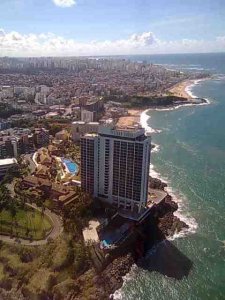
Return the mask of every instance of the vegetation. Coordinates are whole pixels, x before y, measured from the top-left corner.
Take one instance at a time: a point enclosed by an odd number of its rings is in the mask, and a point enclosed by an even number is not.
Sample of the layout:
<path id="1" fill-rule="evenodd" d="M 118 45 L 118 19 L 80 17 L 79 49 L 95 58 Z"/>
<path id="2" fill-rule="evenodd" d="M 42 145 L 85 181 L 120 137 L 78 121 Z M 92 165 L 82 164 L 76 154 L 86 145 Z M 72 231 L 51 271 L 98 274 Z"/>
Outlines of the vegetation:
<path id="1" fill-rule="evenodd" d="M 70 120 L 63 118 L 62 118 L 59 117 L 54 119 L 54 123 L 52 120 L 48 119 L 39 120 L 39 123 L 38 121 L 37 125 L 45 128 L 48 129 L 50 134 L 54 136 L 56 133 L 64 129 L 66 129 L 71 126 L 71 120 Z"/>
<path id="2" fill-rule="evenodd" d="M 79 163 L 80 161 L 80 146 L 79 144 L 75 144 L 75 143 L 69 140 L 68 141 L 64 143 L 64 148 L 62 149 L 63 151 L 64 156 L 70 158 L 75 161 Z"/>
<path id="3" fill-rule="evenodd" d="M 0 234 L 11 235 L 16 236 L 22 238 L 41 239 L 45 238 L 47 232 L 51 229 L 52 225 L 49 219 L 43 214 L 44 208 L 43 204 L 41 200 L 41 195 L 35 194 L 30 190 L 20 190 L 13 198 L 12 194 L 14 189 L 15 181 L 7 186 L 3 184 L 0 185 Z M 34 203 L 38 206 L 42 208 L 42 211 L 40 212 L 26 205 L 27 201 L 29 203 Z M 10 189 L 9 191 L 8 186 Z"/>
<path id="4" fill-rule="evenodd" d="M 63 208 L 62 214 L 64 229 L 64 233 L 55 240 L 49 239 L 46 245 L 33 247 L 29 246 L 5 244 L 0 242 L 0 298 L 8 293 L 12 299 L 51 299 L 60 300 L 65 298 L 69 294 L 78 299 L 88 299 L 95 291 L 93 284 L 93 280 L 96 275 L 89 258 L 89 246 L 84 243 L 82 233 L 82 229 L 87 226 L 89 221 L 92 216 L 92 207 L 93 203 L 92 198 L 78 187 L 74 187 L 76 194 L 76 199 L 68 205 Z M 16 197 L 13 198 L 5 184 L 0 186 L 0 233 L 12 235 L 23 238 L 42 239 L 51 228 L 51 223 L 43 214 L 45 207 L 52 208 L 52 201 L 31 189 L 22 190 L 17 188 L 20 186 L 12 180 L 13 176 L 20 178 L 24 170 L 23 168 L 18 170 L 10 170 L 5 182 L 9 182 L 8 186 L 15 187 Z M 69 155 L 78 158 L 79 152 L 79 146 L 72 146 L 69 141 L 66 145 Z M 41 213 L 28 207 L 26 203 L 35 203 L 43 209 Z"/>
<path id="5" fill-rule="evenodd" d="M 28 247 L 20 245 L 0 245 L 0 298 L 7 288 L 11 296 L 13 292 L 11 290 L 13 286 L 17 286 L 16 295 L 14 299 L 19 299 L 18 295 L 27 299 L 54 299 L 64 299 L 70 292 L 75 296 L 82 292 L 78 277 L 86 272 L 90 267 L 90 262 L 88 256 L 87 248 L 81 241 L 77 241 L 71 238 L 70 235 L 65 235 L 53 241 L 49 241 L 47 245 L 35 247 Z M 91 279 L 91 283 L 93 279 L 93 275 Z M 81 299 L 78 295 L 77 299 Z"/>
<path id="6" fill-rule="evenodd" d="M 170 95 L 160 96 L 131 96 L 117 97 L 107 98 L 107 100 L 111 100 L 123 103 L 123 106 L 128 108 L 132 108 L 134 107 L 138 108 L 147 107 L 166 106 L 173 105 L 173 103 L 176 101 L 183 101 L 187 99 L 180 97 L 178 97 L 174 96 L 169 94 Z"/>
<path id="7" fill-rule="evenodd" d="M 11 124 L 12 128 L 16 127 L 21 128 L 31 128 L 35 126 L 36 122 L 36 120 L 27 119 L 21 118 L 22 119 L 12 121 Z"/>
<path id="8" fill-rule="evenodd" d="M 17 159 L 18 163 L 18 164 L 13 166 L 8 169 L 2 181 L 1 180 L 1 185 L 8 183 L 7 184 L 13 183 L 11 182 L 16 178 L 22 178 L 20 177 L 28 175 L 29 171 L 29 169 L 28 164 L 24 163 L 20 157 Z"/>
<path id="9" fill-rule="evenodd" d="M 83 191 L 80 187 L 75 187 L 75 188 L 77 195 L 75 201 L 72 202 L 68 205 L 64 207 L 62 213 L 64 229 L 67 232 L 71 234 L 75 237 L 83 235 L 82 234 L 82 229 L 86 226 L 87 226 L 91 216 L 92 215 L 91 208 L 93 202 L 91 196 Z"/>
<path id="10" fill-rule="evenodd" d="M 44 215 L 40 212 L 34 209 L 27 207 L 22 208 L 24 209 L 18 208 L 16 209 L 13 215 L 10 210 L 6 209 L 2 210 L 0 214 L 0 233 L 12 236 L 15 236 L 19 238 L 26 238 L 37 240 L 45 238 L 46 234 L 52 229 L 52 225 L 49 219 Z"/>

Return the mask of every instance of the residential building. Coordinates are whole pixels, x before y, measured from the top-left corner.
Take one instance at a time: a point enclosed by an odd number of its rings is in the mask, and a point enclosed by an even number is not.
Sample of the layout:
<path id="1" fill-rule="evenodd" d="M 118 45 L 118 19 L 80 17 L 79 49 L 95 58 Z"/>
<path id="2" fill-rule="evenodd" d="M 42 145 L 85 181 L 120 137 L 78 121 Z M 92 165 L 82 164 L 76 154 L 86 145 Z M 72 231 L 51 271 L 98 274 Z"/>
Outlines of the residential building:
<path id="1" fill-rule="evenodd" d="M 72 123 L 72 138 L 74 142 L 79 141 L 81 137 L 87 133 L 96 133 L 98 132 L 99 124 L 98 122 L 88 122 L 88 123 L 81 121 L 76 121 Z"/>
<path id="2" fill-rule="evenodd" d="M 10 122 L 9 122 L 5 120 L 0 120 L 0 130 L 4 130 L 10 128 L 11 125 Z"/>
<path id="3" fill-rule="evenodd" d="M 97 134 L 87 134 L 81 137 L 81 184 L 83 189 L 91 194 L 104 200 L 115 206 L 132 211 L 135 210 L 139 211 L 146 206 L 148 194 L 148 187 L 150 160 L 151 142 L 151 138 L 145 135 L 145 130 L 139 126 L 126 128 L 121 128 L 100 126 Z"/>
<path id="4" fill-rule="evenodd" d="M 11 129 L 3 131 L 0 132 L 0 159 L 16 157 L 19 155 L 23 154 L 30 153 L 34 150 L 34 145 L 33 136 L 30 130 L 26 129 L 17 128 L 15 129 Z"/>
<path id="5" fill-rule="evenodd" d="M 92 111 L 84 110 L 86 109 L 81 109 L 81 121 L 88 122 L 92 122 L 96 121 L 96 117 L 97 113 Z"/>
<path id="6" fill-rule="evenodd" d="M 36 128 L 34 132 L 34 144 L 38 147 L 40 147 L 45 146 L 49 144 L 49 130 L 47 130 L 44 128 Z"/>
<path id="7" fill-rule="evenodd" d="M 68 131 L 64 129 L 65 130 L 62 130 L 56 133 L 55 135 L 55 139 L 58 140 L 67 141 L 69 139 L 69 135 Z"/>
<path id="8" fill-rule="evenodd" d="M 17 160 L 14 158 L 8 158 L 6 159 L 0 159 L 0 179 L 2 179 L 6 173 L 8 169 L 17 164 Z"/>

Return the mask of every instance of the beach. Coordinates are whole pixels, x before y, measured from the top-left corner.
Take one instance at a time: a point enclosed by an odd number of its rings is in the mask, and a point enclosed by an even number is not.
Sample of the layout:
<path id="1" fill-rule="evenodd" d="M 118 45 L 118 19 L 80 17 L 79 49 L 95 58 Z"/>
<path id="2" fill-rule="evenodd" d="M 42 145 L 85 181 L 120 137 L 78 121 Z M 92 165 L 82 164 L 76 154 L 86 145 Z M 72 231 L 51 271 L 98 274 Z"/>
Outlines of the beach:
<path id="1" fill-rule="evenodd" d="M 121 127 L 132 126 L 140 122 L 140 116 L 143 111 L 143 109 L 128 109 L 128 114 L 127 116 L 123 116 L 118 119 L 117 126 Z"/>
<path id="2" fill-rule="evenodd" d="M 195 98 L 189 90 L 189 87 L 194 86 L 192 85 L 196 84 L 196 80 L 185 80 L 175 85 L 168 90 L 171 93 L 175 96 L 184 98 L 188 100 L 188 99 L 192 100 L 191 99 Z M 135 124 L 140 123 L 140 117 L 142 112 L 145 111 L 145 108 L 131 108 L 133 109 L 128 109 L 128 114 L 129 115 L 123 116 L 118 119 L 117 126 L 121 127 L 132 126 Z M 159 107 L 154 107 L 156 108 L 150 108 L 153 109 L 163 109 Z M 174 104 L 170 106 L 174 107 Z M 200 79 L 202 80 L 197 80 L 200 81 L 205 79 Z"/>
<path id="3" fill-rule="evenodd" d="M 195 83 L 195 80 L 187 80 L 183 81 L 175 85 L 171 88 L 168 91 L 174 95 L 174 96 L 186 98 L 191 98 L 189 93 L 187 92 L 187 88 Z"/>

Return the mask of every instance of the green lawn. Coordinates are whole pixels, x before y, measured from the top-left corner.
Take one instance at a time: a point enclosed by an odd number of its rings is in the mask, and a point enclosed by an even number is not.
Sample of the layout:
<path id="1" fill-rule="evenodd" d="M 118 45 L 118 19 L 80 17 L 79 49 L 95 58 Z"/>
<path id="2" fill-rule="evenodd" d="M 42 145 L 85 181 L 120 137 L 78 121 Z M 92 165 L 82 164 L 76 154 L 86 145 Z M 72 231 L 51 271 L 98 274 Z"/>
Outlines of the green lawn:
<path id="1" fill-rule="evenodd" d="M 0 234 L 3 234 L 17 236 L 21 238 L 30 238 L 36 240 L 43 239 L 52 227 L 50 219 L 44 215 L 43 217 L 40 212 L 36 210 L 30 208 L 26 208 L 26 210 L 18 209 L 18 210 L 14 219 L 11 216 L 9 211 L 3 210 L 0 214 Z"/>

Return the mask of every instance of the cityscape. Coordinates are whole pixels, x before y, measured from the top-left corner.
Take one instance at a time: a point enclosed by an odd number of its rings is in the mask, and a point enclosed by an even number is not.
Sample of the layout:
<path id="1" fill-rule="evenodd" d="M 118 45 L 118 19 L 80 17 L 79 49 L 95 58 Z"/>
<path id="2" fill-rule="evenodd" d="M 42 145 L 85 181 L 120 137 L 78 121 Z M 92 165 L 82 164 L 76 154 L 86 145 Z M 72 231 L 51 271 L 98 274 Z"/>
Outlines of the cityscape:
<path id="1" fill-rule="evenodd" d="M 161 239 L 172 231 L 179 231 L 189 226 L 172 215 L 177 207 L 165 190 L 165 184 L 150 177 L 150 168 L 151 152 L 154 146 L 151 141 L 151 137 L 140 124 L 140 114 L 146 106 L 170 107 L 177 104 L 184 104 L 188 101 L 179 90 L 171 91 L 181 83 L 208 77 L 207 73 L 200 72 L 195 74 L 185 73 L 178 71 L 170 71 L 160 66 L 147 63 L 135 63 L 125 59 L 108 58 L 104 59 L 66 59 L 51 58 L 19 59 L 1 58 L 1 68 L 0 105 L 2 106 L 0 128 L 0 168 L 2 196 L 1 224 L 1 239 L 12 244 L 24 245 L 28 247 L 58 243 L 62 239 L 68 239 L 68 234 L 77 239 L 82 252 L 79 270 L 83 275 L 89 268 L 93 272 L 104 272 L 108 269 L 113 272 L 112 264 L 121 260 L 127 261 L 127 267 L 144 254 L 146 242 L 153 242 L 153 238 L 146 241 L 144 232 L 151 229 L 156 235 L 155 239 Z M 103 300 L 114 287 L 108 287 L 103 294 L 101 285 L 96 284 L 95 293 Z M 157 220 L 156 214 L 162 214 L 160 229 L 163 233 L 159 234 L 152 224 L 152 220 Z M 43 218 L 41 226 L 34 223 L 31 216 L 29 223 L 23 223 L 28 218 L 27 214 L 37 214 L 36 218 Z M 14 211 L 16 226 L 9 220 Z M 117 272 L 124 274 L 128 271 L 119 268 Z M 5 197 L 5 192 L 11 200 L 10 206 Z M 130 105 L 131 101 L 139 102 L 135 110 L 135 105 Z M 116 280 L 115 287 L 120 286 L 120 280 Z"/>
<path id="2" fill-rule="evenodd" d="M 219 0 L 159 1 L 77 0 L 2 0 L 0 4 L 0 300 L 168 300 L 225 300 L 225 233 L 224 228 L 225 196 L 225 135 L 224 131 L 225 109 L 225 5 Z"/>

